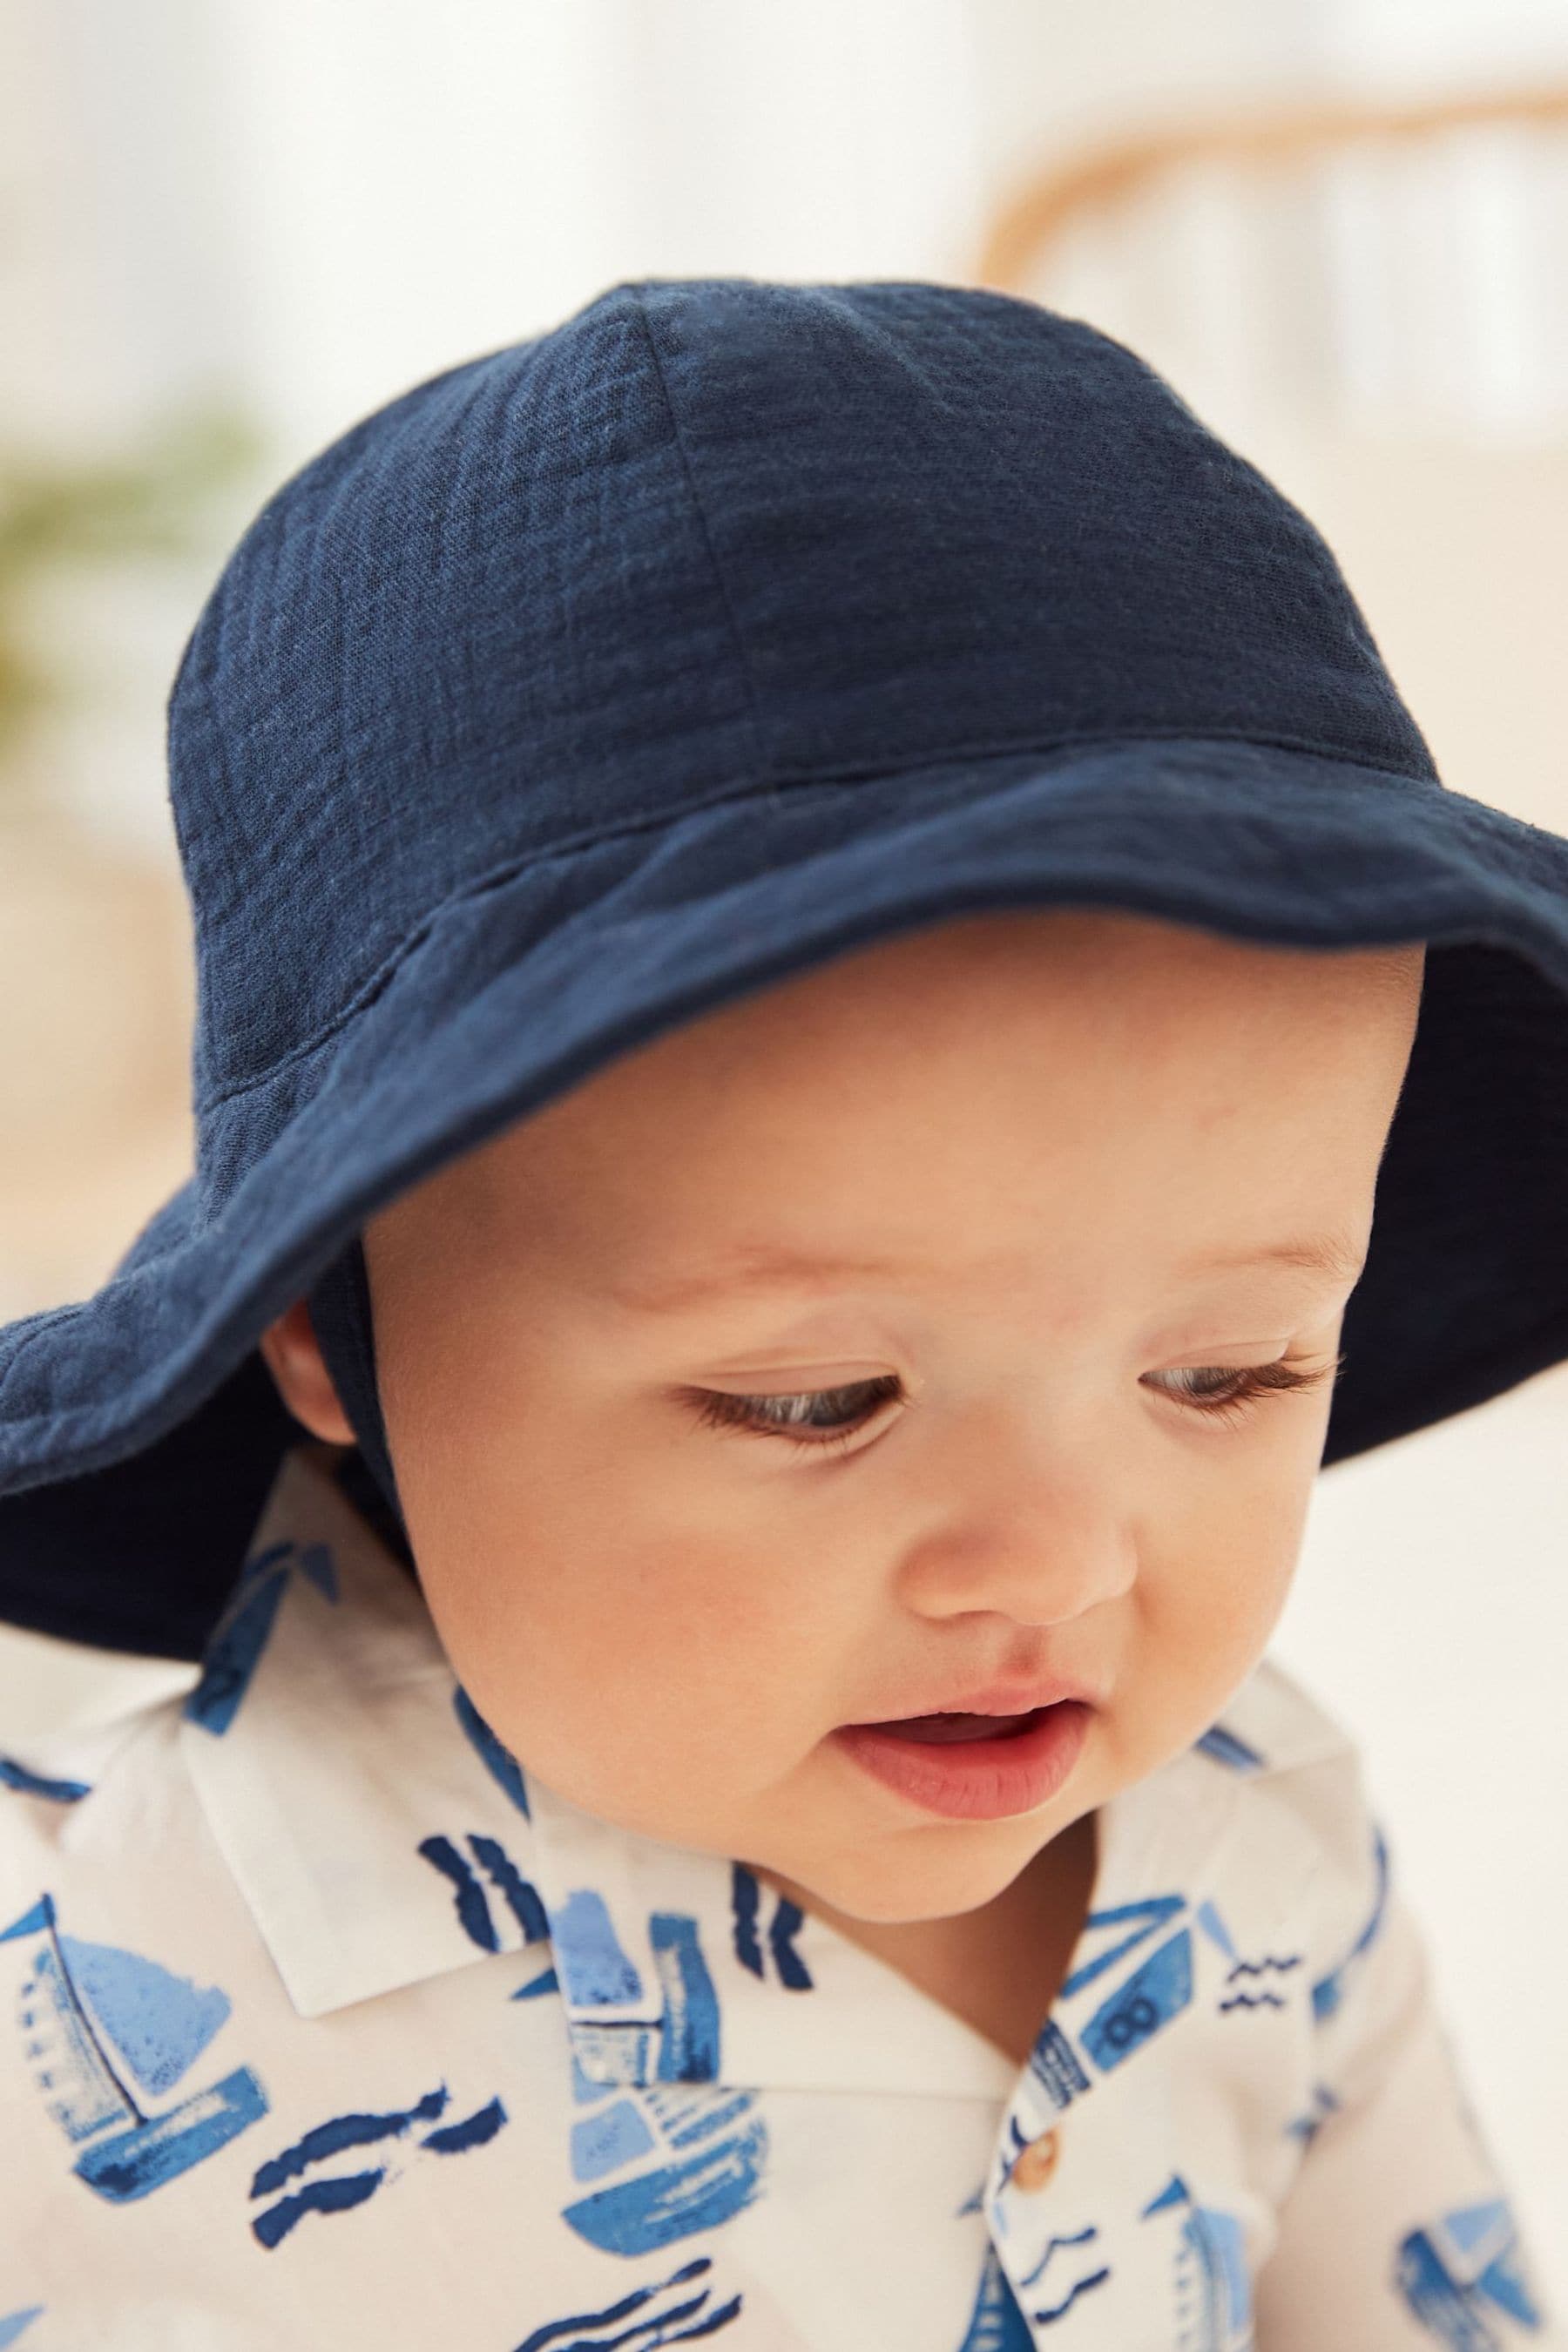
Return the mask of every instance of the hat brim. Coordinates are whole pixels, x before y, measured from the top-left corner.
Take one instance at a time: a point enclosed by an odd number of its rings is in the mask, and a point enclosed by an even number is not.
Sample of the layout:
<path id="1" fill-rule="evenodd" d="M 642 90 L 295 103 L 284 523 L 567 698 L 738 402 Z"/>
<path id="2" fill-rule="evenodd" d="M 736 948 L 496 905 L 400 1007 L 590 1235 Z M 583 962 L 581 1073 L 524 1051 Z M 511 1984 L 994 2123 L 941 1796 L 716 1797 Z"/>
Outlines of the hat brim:
<path id="1" fill-rule="evenodd" d="M 1383 1163 L 1368 1264 L 1347 1310 L 1324 1465 L 1483 1402 L 1568 1355 L 1568 841 L 1432 782 L 1252 740 L 1138 737 L 944 761 L 916 772 L 743 790 L 656 828 L 624 830 L 448 898 L 413 936 L 369 999 L 269 1076 L 199 1108 L 199 1170 L 151 1219 L 98 1294 L 0 1329 L 0 1615 L 68 1638 L 172 1657 L 195 1656 L 230 1585 L 281 1450 L 305 1434 L 278 1401 L 256 1343 L 373 1213 L 411 1184 L 662 1032 L 832 957 L 946 917 L 1023 906 L 1111 906 L 1260 942 L 1332 951 L 1426 940 L 1429 952 L 1420 1024 Z M 119 1567 L 61 1545 L 81 1503 L 122 1532 Z M 155 1533 L 161 1510 L 194 1521 L 211 1531 L 174 1567 Z"/>

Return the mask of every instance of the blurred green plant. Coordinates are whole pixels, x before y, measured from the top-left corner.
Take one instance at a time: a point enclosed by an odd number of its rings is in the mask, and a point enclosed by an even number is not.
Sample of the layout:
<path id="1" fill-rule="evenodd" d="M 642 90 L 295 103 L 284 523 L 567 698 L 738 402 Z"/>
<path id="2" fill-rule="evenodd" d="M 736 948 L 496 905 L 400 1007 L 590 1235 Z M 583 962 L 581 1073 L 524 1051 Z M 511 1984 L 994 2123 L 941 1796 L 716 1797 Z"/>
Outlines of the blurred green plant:
<path id="1" fill-rule="evenodd" d="M 42 718 L 74 698 L 86 682 L 81 667 L 42 654 L 27 618 L 28 599 L 48 575 L 68 567 L 119 565 L 131 559 L 190 556 L 214 543 L 214 508 L 223 492 L 246 478 L 263 457 L 262 439 L 247 417 L 227 405 L 209 405 L 168 420 L 129 452 L 114 459 L 63 464 L 0 446 L 0 788 L 11 757 Z"/>

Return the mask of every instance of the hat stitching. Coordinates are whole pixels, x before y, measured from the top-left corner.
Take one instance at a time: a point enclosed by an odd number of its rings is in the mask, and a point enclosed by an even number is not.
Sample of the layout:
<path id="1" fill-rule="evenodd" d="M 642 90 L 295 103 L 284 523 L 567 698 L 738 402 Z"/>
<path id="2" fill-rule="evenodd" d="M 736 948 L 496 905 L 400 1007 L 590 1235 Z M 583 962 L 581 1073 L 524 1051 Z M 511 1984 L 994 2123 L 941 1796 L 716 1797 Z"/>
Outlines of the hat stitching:
<path id="1" fill-rule="evenodd" d="M 1222 728 L 1196 734 L 1186 729 L 1152 726 L 1134 730 L 1085 730 L 1038 740 L 1027 738 L 960 743 L 921 761 L 858 765 L 826 774 L 784 771 L 752 784 L 695 799 L 676 812 L 651 815 L 595 832 L 580 832 L 559 843 L 493 866 L 439 899 L 384 959 L 345 1007 L 258 1072 L 230 1082 L 202 1097 L 208 1108 L 261 1087 L 326 1043 L 374 1000 L 405 961 L 449 911 L 531 870 L 647 832 L 667 832 L 708 810 L 771 795 L 786 787 L 792 795 L 815 789 L 835 790 L 846 782 L 909 776 L 974 757 L 1047 753 L 1079 743 L 1226 742 L 1287 749 L 1375 773 L 1394 786 L 1436 787 L 1457 804 L 1464 796 L 1444 790 L 1436 775 L 1396 768 L 1310 739 Z M 1062 811 L 1058 821 L 1068 822 L 1072 813 Z"/>
<path id="2" fill-rule="evenodd" d="M 749 719 L 759 766 L 763 763 L 759 699 L 744 636 L 718 555 L 708 515 L 697 486 L 687 442 L 670 391 L 645 298 L 639 289 L 631 289 L 681 466 L 682 475 L 701 535 L 720 602 L 731 636 L 749 707 Z"/>

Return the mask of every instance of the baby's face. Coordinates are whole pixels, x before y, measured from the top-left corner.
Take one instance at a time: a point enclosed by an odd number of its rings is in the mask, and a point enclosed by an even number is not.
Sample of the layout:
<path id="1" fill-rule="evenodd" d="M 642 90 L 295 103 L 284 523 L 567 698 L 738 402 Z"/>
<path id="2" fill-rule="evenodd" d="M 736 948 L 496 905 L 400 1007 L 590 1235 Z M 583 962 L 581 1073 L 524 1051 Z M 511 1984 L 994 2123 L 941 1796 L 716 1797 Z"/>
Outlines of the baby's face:
<path id="1" fill-rule="evenodd" d="M 1330 1411 L 1330 1378 L 1218 1413 L 1250 1366 L 1331 1373 L 1419 1006 L 1420 948 L 1333 956 L 1255 947 L 1117 912 L 1030 910 L 959 919 L 857 951 L 657 1040 L 396 1200 L 366 1230 L 384 1416 L 423 1586 L 454 1668 L 483 1716 L 526 1769 L 578 1807 L 658 1839 L 747 1861 L 851 1918 L 895 1923 L 969 1911 L 1000 1893 L 1049 1840 L 1196 1739 L 1259 1659 L 1286 1599 Z M 829 1738 L 837 1726 L 915 1713 L 940 1694 L 1061 1674 L 1105 1693 L 1068 1782 L 1036 1811 L 979 1822 L 940 1817 L 872 1779 Z M 1270 1248 L 1297 1241 L 1340 1246 L 1337 1270 L 1270 1262 Z M 319 1433 L 347 1435 L 326 1394 Z"/>

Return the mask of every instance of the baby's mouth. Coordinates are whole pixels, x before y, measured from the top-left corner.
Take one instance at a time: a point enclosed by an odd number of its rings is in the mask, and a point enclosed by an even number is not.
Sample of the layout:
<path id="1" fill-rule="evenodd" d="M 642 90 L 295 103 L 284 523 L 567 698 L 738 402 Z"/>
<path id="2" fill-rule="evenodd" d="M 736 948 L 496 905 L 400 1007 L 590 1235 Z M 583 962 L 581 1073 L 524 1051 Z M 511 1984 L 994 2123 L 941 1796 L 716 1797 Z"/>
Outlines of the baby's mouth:
<path id="1" fill-rule="evenodd" d="M 859 1727 L 930 1744 L 946 1744 L 985 1738 L 1004 1738 L 1019 1736 L 1047 1710 L 1039 1709 L 1027 1714 L 1010 1716 L 946 1713 L 882 1722 Z"/>

